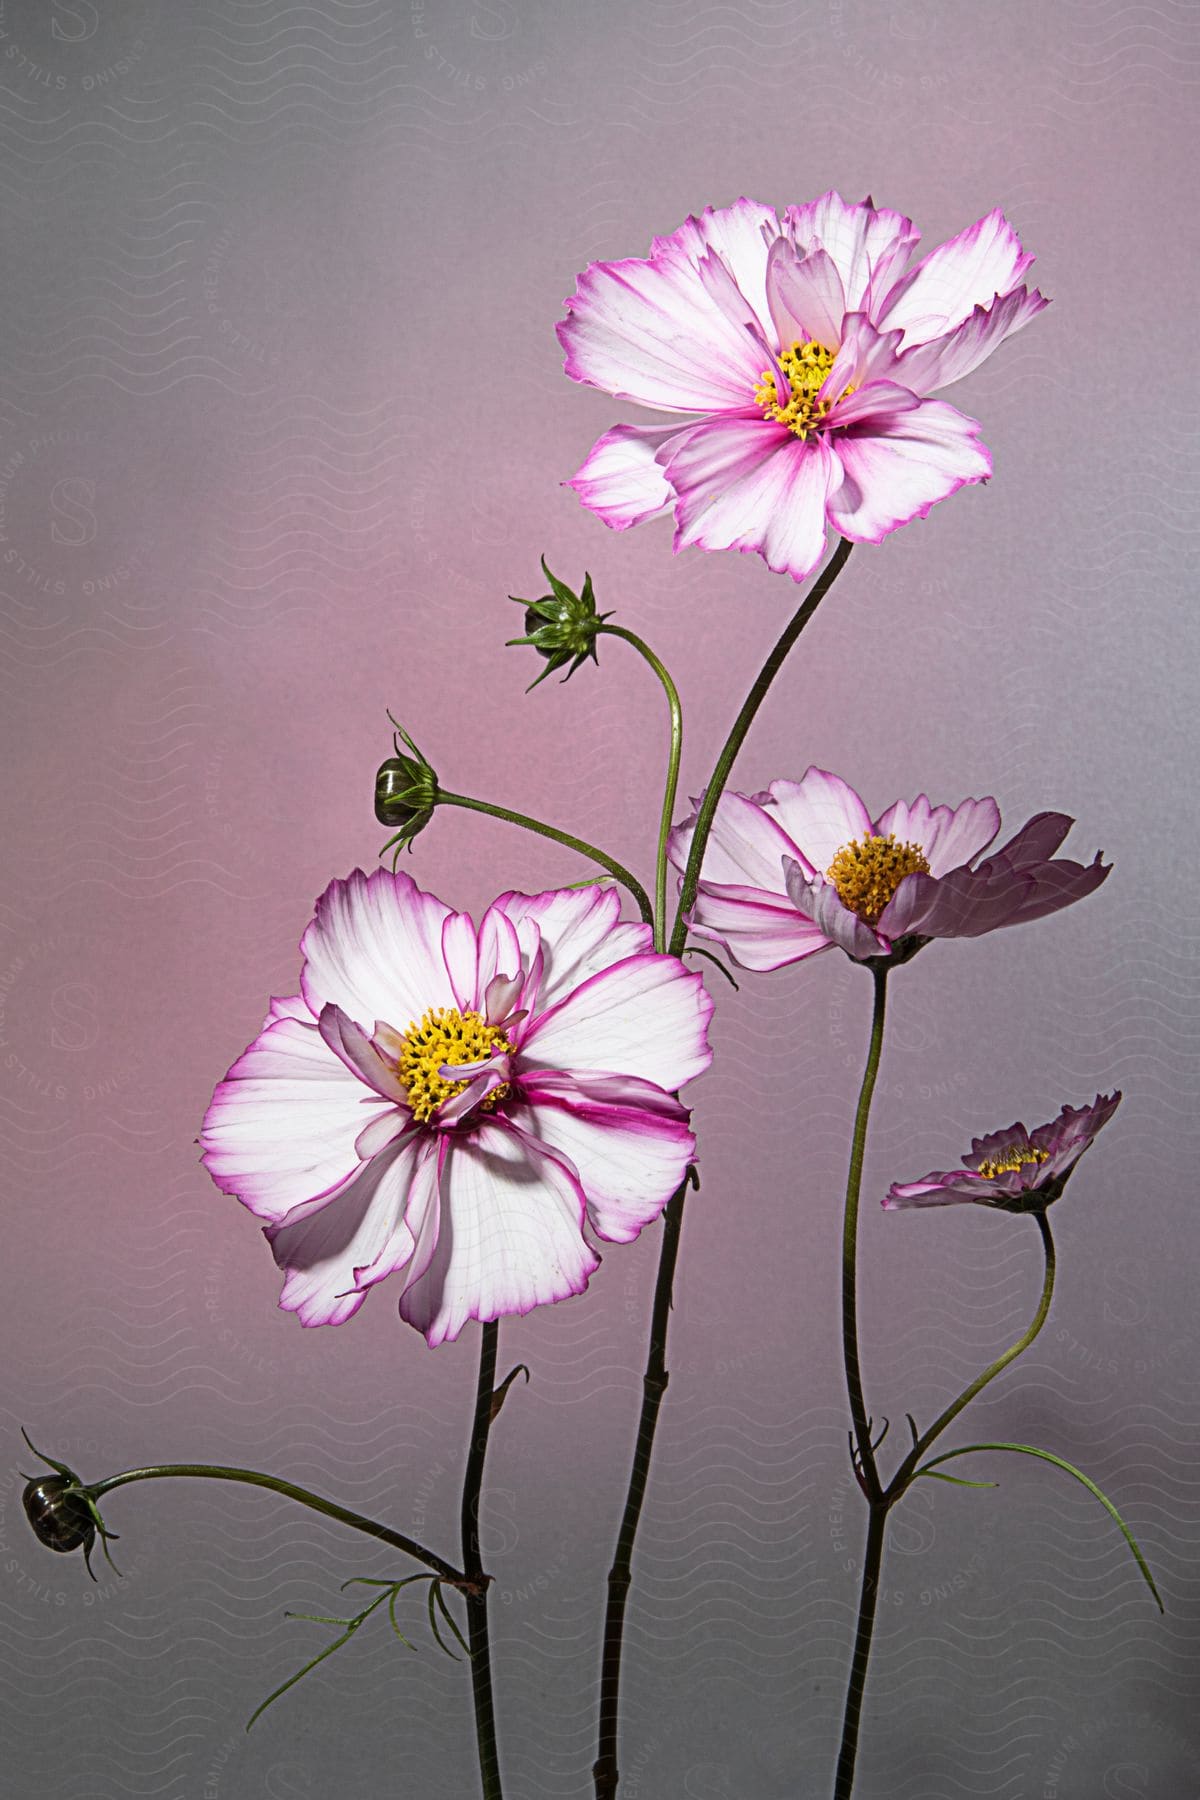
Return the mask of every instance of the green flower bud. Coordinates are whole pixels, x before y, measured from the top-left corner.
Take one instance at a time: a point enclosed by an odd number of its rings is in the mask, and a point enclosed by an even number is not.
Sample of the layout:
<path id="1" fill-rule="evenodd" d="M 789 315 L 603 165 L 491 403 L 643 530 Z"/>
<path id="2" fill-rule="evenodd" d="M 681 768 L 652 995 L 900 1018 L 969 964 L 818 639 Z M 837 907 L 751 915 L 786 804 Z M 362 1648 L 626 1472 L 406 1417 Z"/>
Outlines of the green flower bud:
<path id="1" fill-rule="evenodd" d="M 394 736 L 395 754 L 379 767 L 375 781 L 375 814 L 380 823 L 393 828 L 396 833 L 385 849 L 395 846 L 397 853 L 411 842 L 428 823 L 438 802 L 439 792 L 437 775 L 408 734 L 397 724 Z M 402 749 L 402 743 L 411 754 Z"/>
<path id="2" fill-rule="evenodd" d="M 525 608 L 525 637 L 507 641 L 510 646 L 530 645 L 547 661 L 547 667 L 530 686 L 529 692 L 550 674 L 571 663 L 563 681 L 570 678 L 588 657 L 596 661 L 595 639 L 602 624 L 612 613 L 597 615 L 590 574 L 585 574 L 583 588 L 578 595 L 551 572 L 543 555 L 541 565 L 552 592 L 534 602 L 515 596 L 508 597 Z"/>

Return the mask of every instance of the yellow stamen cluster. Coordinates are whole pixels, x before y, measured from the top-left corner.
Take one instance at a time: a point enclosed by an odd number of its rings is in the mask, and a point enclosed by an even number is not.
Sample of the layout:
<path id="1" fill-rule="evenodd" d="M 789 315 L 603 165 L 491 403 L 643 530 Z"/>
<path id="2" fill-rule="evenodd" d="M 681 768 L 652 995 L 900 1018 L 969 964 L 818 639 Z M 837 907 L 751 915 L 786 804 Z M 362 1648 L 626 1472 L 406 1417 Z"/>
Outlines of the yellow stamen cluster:
<path id="1" fill-rule="evenodd" d="M 1006 1149 L 998 1158 L 985 1161 L 979 1165 L 978 1172 L 983 1178 L 991 1180 L 1006 1172 L 1014 1172 L 1027 1165 L 1039 1165 L 1049 1160 L 1049 1152 L 1042 1148 L 1026 1144 L 1016 1144 Z"/>
<path id="2" fill-rule="evenodd" d="M 837 353 L 814 340 L 796 341 L 779 355 L 780 367 L 790 386 L 786 400 L 781 399 L 774 372 L 768 369 L 761 372 L 761 384 L 755 391 L 755 398 L 767 418 L 783 424 L 803 440 L 823 423 L 832 403 L 828 398 L 818 400 L 817 395 L 832 367 Z M 849 386 L 844 393 L 853 392 Z"/>
<path id="3" fill-rule="evenodd" d="M 489 1025 L 476 1011 L 461 1012 L 452 1008 L 428 1009 L 419 1024 L 414 1021 L 397 1043 L 397 1076 L 405 1089 L 416 1121 L 426 1122 L 446 1100 L 466 1089 L 467 1081 L 448 1081 L 438 1072 L 443 1066 L 482 1062 L 496 1050 L 512 1051 L 513 1046 L 500 1027 Z M 507 1084 L 501 1084 L 482 1101 L 480 1110 L 490 1111 L 509 1090 Z"/>
<path id="4" fill-rule="evenodd" d="M 900 842 L 890 833 L 884 836 L 867 836 L 844 845 L 838 850 L 826 872 L 827 878 L 835 887 L 843 904 L 868 924 L 874 926 L 904 877 L 913 873 L 929 873 L 929 864 L 921 848 L 912 842 Z"/>

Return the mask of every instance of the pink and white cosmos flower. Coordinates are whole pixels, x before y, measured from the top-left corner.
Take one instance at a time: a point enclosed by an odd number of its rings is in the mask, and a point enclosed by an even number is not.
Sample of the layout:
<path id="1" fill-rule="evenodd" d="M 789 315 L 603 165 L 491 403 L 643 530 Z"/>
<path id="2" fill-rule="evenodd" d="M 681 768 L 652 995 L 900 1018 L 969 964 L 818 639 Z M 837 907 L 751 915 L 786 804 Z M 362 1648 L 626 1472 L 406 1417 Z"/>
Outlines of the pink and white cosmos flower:
<path id="1" fill-rule="evenodd" d="M 1022 279 L 1033 260 L 998 209 L 907 268 L 919 235 L 908 218 L 867 201 L 851 206 L 833 191 L 783 214 L 747 198 L 689 219 L 673 234 L 653 241 L 649 258 L 594 263 L 580 277 L 558 330 L 570 377 L 654 411 L 692 415 L 661 425 L 620 425 L 602 436 L 570 483 L 584 504 L 617 530 L 674 509 L 674 548 L 732 549 L 760 554 L 771 569 L 801 580 L 821 561 L 828 526 L 855 542 L 875 543 L 965 485 L 986 479 L 993 468 L 976 421 L 930 395 L 969 374 L 1048 303 Z"/>
<path id="2" fill-rule="evenodd" d="M 359 1309 L 372 1285 L 401 1271 L 400 1314 L 434 1345 L 456 1338 L 469 1319 L 488 1321 L 581 1293 L 600 1260 L 585 1236 L 585 1225 L 604 1241 L 629 1242 L 659 1214 L 682 1179 L 696 1144 L 675 1091 L 709 1066 L 706 1030 L 713 1006 L 700 978 L 673 958 L 652 952 L 649 926 L 619 922 L 619 896 L 603 888 L 501 895 L 477 926 L 401 874 L 357 872 L 327 888 L 303 937 L 301 995 L 273 1002 L 261 1032 L 217 1088 L 202 1128 L 203 1159 L 218 1186 L 269 1222 L 264 1230 L 285 1278 L 280 1304 L 308 1326 L 343 1323 Z"/>
<path id="3" fill-rule="evenodd" d="M 962 1158 L 964 1168 L 950 1172 L 934 1171 L 913 1183 L 893 1184 L 882 1203 L 886 1210 L 972 1202 L 1014 1212 L 1040 1211 L 1059 1198 L 1078 1161 L 1115 1112 L 1122 1098 L 1120 1090 L 1079 1108 L 1065 1105 L 1056 1119 L 1029 1132 L 1021 1122 L 972 1142 L 971 1154 Z"/>
<path id="4" fill-rule="evenodd" d="M 858 962 L 895 954 L 899 960 L 932 938 L 973 937 L 1050 914 L 1093 892 L 1111 871 L 1099 854 L 1087 866 L 1054 856 L 1074 821 L 1064 814 L 1044 813 L 1032 817 L 1008 843 L 984 861 L 977 860 L 999 832 L 1000 814 L 992 797 L 933 807 L 923 793 L 912 803 L 897 801 L 873 821 L 859 795 L 838 776 L 811 766 L 799 783 L 780 779 L 753 797 L 727 791 L 718 803 L 691 922 L 696 935 L 718 942 L 742 968 L 770 971 L 836 945 Z M 684 870 L 695 821 L 695 814 L 672 832 L 669 855 L 677 869 Z"/>

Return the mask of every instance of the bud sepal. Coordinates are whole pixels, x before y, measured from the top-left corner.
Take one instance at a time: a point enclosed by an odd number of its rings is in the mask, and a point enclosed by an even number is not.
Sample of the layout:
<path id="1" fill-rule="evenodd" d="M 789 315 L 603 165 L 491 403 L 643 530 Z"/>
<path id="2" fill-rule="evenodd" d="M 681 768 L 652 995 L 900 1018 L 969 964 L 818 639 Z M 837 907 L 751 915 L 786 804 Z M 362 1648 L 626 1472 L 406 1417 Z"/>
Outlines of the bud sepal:
<path id="1" fill-rule="evenodd" d="M 382 849 L 380 855 L 394 847 L 397 858 L 401 849 L 411 848 L 412 841 L 429 822 L 440 798 L 438 778 L 427 758 L 389 712 L 388 716 L 394 725 L 394 756 L 380 765 L 375 778 L 375 814 L 380 823 L 397 828 L 394 835 Z M 402 743 L 411 755 L 401 748 Z"/>
<path id="2" fill-rule="evenodd" d="M 582 589 L 578 595 L 551 572 L 543 554 L 541 566 L 552 593 L 533 601 L 510 595 L 511 600 L 526 607 L 525 624 L 526 636 L 507 641 L 507 647 L 530 645 L 546 660 L 547 666 L 526 691 L 530 691 L 549 675 L 570 663 L 563 681 L 568 680 L 588 657 L 597 662 L 595 639 L 603 624 L 613 613 L 597 614 L 590 573 L 586 573 Z"/>

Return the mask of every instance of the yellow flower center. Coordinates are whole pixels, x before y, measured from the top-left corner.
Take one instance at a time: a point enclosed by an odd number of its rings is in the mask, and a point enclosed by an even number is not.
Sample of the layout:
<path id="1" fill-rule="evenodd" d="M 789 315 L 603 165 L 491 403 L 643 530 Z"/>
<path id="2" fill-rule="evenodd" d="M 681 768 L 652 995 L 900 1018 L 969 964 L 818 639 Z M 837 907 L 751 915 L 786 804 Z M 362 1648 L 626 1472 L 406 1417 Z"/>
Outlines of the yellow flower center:
<path id="1" fill-rule="evenodd" d="M 1003 1173 L 1016 1171 L 1027 1165 L 1042 1164 L 1049 1160 L 1049 1152 L 1044 1149 L 1026 1144 L 1016 1144 L 1005 1150 L 1000 1157 L 979 1164 L 978 1173 L 986 1179 L 994 1179 Z"/>
<path id="2" fill-rule="evenodd" d="M 782 424 L 802 439 L 822 424 L 833 403 L 827 399 L 818 400 L 817 395 L 832 367 L 837 353 L 814 340 L 795 342 L 779 354 L 779 364 L 789 384 L 789 393 L 781 399 L 774 372 L 768 369 L 761 372 L 761 384 L 755 391 L 756 402 L 763 408 L 765 417 Z M 846 388 L 841 398 L 854 391 L 852 386 Z"/>
<path id="3" fill-rule="evenodd" d="M 442 1067 L 485 1061 L 496 1050 L 510 1051 L 514 1048 L 500 1027 L 487 1024 L 478 1012 L 437 1008 L 428 1010 L 418 1024 L 415 1020 L 395 1043 L 397 1075 L 406 1092 L 416 1121 L 427 1121 L 447 1099 L 462 1092 L 469 1082 L 446 1080 L 439 1072 Z M 483 1099 L 480 1110 L 489 1111 L 509 1092 L 508 1084 L 501 1084 Z"/>
<path id="4" fill-rule="evenodd" d="M 870 925 L 874 926 L 904 877 L 912 873 L 929 873 L 929 864 L 921 848 L 912 842 L 899 842 L 892 833 L 884 836 L 867 836 L 844 845 L 838 850 L 826 872 L 827 878 L 835 887 L 843 904 Z"/>

